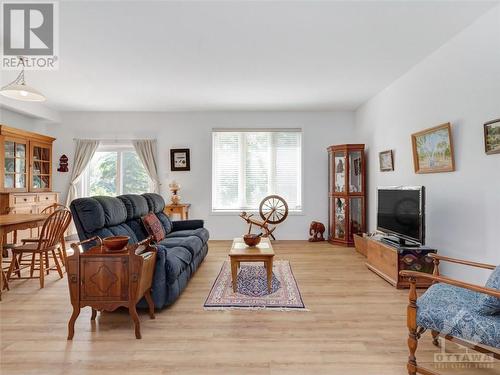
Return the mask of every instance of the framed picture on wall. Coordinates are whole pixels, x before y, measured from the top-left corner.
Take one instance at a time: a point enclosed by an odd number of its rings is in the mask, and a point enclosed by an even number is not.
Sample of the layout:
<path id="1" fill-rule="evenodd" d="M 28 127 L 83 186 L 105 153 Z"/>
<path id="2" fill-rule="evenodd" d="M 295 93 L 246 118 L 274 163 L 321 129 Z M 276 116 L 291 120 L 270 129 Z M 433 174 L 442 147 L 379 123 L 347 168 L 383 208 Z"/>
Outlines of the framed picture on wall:
<path id="1" fill-rule="evenodd" d="M 379 152 L 379 163 L 380 171 L 392 171 L 394 170 L 393 159 L 393 154 L 392 150 L 389 150 L 385 151 Z"/>
<path id="2" fill-rule="evenodd" d="M 452 140 L 451 127 L 451 123 L 446 123 L 441 125 L 418 132 L 411 135 L 413 151 L 413 156 L 415 173 L 427 173 L 450 172 L 455 170 L 453 144 Z"/>
<path id="3" fill-rule="evenodd" d="M 170 152 L 171 171 L 190 171 L 190 149 L 171 149 Z"/>
<path id="4" fill-rule="evenodd" d="M 484 124 L 484 131 L 485 151 L 488 155 L 500 153 L 500 119 L 496 119 L 488 122 Z"/>

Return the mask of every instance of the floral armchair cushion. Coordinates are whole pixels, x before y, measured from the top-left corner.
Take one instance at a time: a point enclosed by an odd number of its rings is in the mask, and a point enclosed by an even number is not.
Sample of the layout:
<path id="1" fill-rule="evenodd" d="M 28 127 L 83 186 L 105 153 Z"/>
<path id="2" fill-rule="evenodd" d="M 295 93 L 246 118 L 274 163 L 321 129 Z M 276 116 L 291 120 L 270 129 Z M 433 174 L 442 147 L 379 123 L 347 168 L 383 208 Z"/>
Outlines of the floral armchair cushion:
<path id="1" fill-rule="evenodd" d="M 431 286 L 417 301 L 417 325 L 424 328 L 433 330 L 456 337 L 471 341 L 478 344 L 482 344 L 491 346 L 495 348 L 500 348 L 500 314 L 492 315 L 481 312 L 481 304 L 484 294 L 457 287 L 442 283 Z"/>
<path id="2" fill-rule="evenodd" d="M 490 295 L 482 294 L 481 300 L 479 301 L 480 305 L 480 312 L 487 314 L 500 314 L 500 299 Z M 497 266 L 490 276 L 485 286 L 491 288 L 500 290 L 500 266 Z"/>

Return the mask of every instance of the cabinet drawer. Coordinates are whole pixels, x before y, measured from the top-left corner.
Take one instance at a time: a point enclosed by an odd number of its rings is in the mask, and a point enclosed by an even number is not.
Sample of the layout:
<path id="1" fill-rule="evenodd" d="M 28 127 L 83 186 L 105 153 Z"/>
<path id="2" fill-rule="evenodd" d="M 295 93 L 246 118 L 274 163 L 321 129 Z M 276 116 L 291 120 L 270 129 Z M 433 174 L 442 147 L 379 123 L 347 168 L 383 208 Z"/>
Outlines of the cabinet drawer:
<path id="1" fill-rule="evenodd" d="M 50 204 L 59 202 L 58 201 L 58 194 L 56 193 L 42 193 L 38 194 L 38 202 L 43 203 L 48 203 Z"/>
<path id="2" fill-rule="evenodd" d="M 13 195 L 13 204 L 16 205 L 24 205 L 36 202 L 37 195 Z"/>

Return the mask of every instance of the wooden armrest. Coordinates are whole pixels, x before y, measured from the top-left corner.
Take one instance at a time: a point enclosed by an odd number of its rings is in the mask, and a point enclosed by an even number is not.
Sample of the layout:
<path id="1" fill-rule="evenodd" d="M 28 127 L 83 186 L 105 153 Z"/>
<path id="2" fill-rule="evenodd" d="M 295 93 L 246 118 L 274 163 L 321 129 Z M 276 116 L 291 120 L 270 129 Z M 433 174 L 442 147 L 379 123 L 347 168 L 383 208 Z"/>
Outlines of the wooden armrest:
<path id="1" fill-rule="evenodd" d="M 444 256 L 433 253 L 429 253 L 428 256 L 434 259 L 441 261 L 445 261 L 453 263 L 465 265 L 475 267 L 493 270 L 497 267 L 494 265 L 474 262 L 453 258 Z"/>
<path id="2" fill-rule="evenodd" d="M 103 243 L 102 240 L 99 236 L 94 236 L 94 237 L 84 240 L 80 242 L 71 244 L 72 249 L 76 249 L 80 246 L 87 243 L 94 242 L 94 241 L 98 243 L 99 246 L 102 246 Z"/>
<path id="3" fill-rule="evenodd" d="M 500 299 L 500 290 L 485 287 L 477 285 L 464 282 L 446 277 L 441 276 L 437 276 L 421 272 L 404 270 L 399 272 L 400 276 L 401 276 L 410 278 L 410 282 L 412 283 L 416 282 L 415 278 L 423 278 L 435 281 L 436 282 L 440 282 L 467 289 L 481 293 L 487 294 L 495 297 Z"/>

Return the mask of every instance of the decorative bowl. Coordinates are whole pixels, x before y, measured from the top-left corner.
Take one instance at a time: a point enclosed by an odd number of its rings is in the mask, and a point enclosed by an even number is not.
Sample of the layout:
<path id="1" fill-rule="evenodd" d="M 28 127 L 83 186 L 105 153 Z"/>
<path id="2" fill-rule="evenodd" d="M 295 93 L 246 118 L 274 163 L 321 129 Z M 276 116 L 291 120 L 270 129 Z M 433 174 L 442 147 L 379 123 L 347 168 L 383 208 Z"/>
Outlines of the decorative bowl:
<path id="1" fill-rule="evenodd" d="M 246 245 L 251 247 L 255 246 L 259 244 L 261 240 L 261 238 L 259 235 L 253 234 L 247 234 L 243 236 L 243 239 Z"/>
<path id="2" fill-rule="evenodd" d="M 110 251 L 117 251 L 121 250 L 127 245 L 130 238 L 129 236 L 110 236 L 112 237 L 107 237 L 102 240 L 105 248 Z"/>

